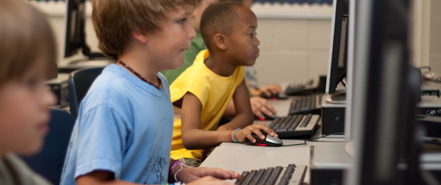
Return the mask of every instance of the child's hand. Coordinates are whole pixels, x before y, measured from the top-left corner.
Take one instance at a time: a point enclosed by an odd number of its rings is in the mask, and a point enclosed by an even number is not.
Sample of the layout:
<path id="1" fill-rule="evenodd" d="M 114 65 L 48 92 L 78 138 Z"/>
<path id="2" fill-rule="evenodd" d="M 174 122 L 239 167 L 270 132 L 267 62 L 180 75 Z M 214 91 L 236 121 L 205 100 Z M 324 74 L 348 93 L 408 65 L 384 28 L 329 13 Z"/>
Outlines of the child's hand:
<path id="1" fill-rule="evenodd" d="M 239 174 L 233 171 L 224 169 L 217 168 L 197 167 L 192 168 L 188 167 L 184 167 L 181 172 L 178 172 L 177 177 L 177 179 L 185 183 L 192 182 L 191 185 L 193 185 L 193 183 L 198 184 L 208 184 L 212 183 L 215 184 L 223 184 L 221 180 L 232 179 L 237 179 L 239 176 Z"/>
<path id="2" fill-rule="evenodd" d="M 187 184 L 190 185 L 231 185 L 231 183 L 226 182 L 219 179 L 213 178 L 215 177 L 207 176 L 202 178 L 201 178 L 190 183 Z"/>
<path id="3" fill-rule="evenodd" d="M 267 114 L 265 115 L 271 116 L 277 112 L 273 106 L 269 103 L 269 101 L 263 98 L 259 97 L 251 97 L 250 100 L 250 102 L 253 114 L 259 118 L 265 118 L 263 114 L 262 113 Z"/>
<path id="4" fill-rule="evenodd" d="M 262 134 L 262 131 L 265 132 L 271 136 L 275 136 L 278 137 L 278 136 L 273 130 L 266 126 L 262 124 L 254 124 L 248 126 L 243 129 L 239 130 L 234 134 L 234 138 L 240 142 L 242 143 L 246 140 L 244 139 L 247 138 L 252 142 L 256 142 L 256 139 L 250 135 L 253 133 L 257 135 L 257 136 L 263 139 L 266 137 Z"/>
<path id="5" fill-rule="evenodd" d="M 281 93 L 282 91 L 280 85 L 276 84 L 277 85 L 269 85 L 259 89 L 259 90 L 267 95 L 267 97 L 271 96 L 271 91 L 274 94 Z"/>

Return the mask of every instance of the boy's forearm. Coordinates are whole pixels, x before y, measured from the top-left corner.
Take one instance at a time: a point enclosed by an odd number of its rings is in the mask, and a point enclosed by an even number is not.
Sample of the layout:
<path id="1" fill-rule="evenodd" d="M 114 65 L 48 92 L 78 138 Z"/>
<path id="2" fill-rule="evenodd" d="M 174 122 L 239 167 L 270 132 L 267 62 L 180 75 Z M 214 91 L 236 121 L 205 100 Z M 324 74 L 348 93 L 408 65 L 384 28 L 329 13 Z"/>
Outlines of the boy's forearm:
<path id="1" fill-rule="evenodd" d="M 82 176 L 79 176 L 76 180 L 76 181 L 78 185 L 138 185 L 138 184 L 120 180 L 114 178 L 114 174 L 112 172 L 101 170 L 97 170 Z"/>
<path id="2" fill-rule="evenodd" d="M 245 127 L 250 125 L 253 124 L 254 118 L 255 117 L 251 114 L 242 113 L 244 114 L 239 114 L 234 117 L 231 121 L 221 126 L 225 127 L 223 129 L 229 130 L 239 128 L 245 128 Z"/>
<path id="3" fill-rule="evenodd" d="M 203 149 L 215 147 L 222 143 L 222 142 L 226 142 L 231 141 L 229 135 L 229 130 L 225 131 L 209 131 L 198 129 L 191 129 L 193 130 L 188 130 L 184 132 L 182 132 L 182 140 L 185 148 L 188 149 Z"/>

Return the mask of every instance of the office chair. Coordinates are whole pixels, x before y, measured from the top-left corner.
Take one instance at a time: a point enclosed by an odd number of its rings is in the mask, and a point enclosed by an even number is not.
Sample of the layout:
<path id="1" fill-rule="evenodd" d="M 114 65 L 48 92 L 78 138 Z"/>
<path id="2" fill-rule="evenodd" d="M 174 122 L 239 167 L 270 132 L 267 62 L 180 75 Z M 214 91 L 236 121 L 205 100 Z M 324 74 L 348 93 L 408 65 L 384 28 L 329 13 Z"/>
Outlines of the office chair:
<path id="1" fill-rule="evenodd" d="M 68 81 L 68 96 L 70 108 L 70 112 L 76 119 L 78 115 L 78 112 L 81 100 L 83 99 L 87 92 L 89 88 L 98 75 L 102 74 L 101 73 L 104 68 L 100 67 L 98 68 L 89 68 L 77 70 L 71 73 L 70 73 Z"/>
<path id="2" fill-rule="evenodd" d="M 44 141 L 44 145 L 41 151 L 37 154 L 33 156 L 28 157 L 20 156 L 28 165 L 32 169 L 36 172 L 41 175 L 54 184 L 60 184 L 60 180 L 66 154 L 72 130 L 74 125 L 75 119 L 70 113 L 64 110 L 60 109 L 51 109 L 50 112 L 51 119 L 49 123 L 49 132 Z"/>

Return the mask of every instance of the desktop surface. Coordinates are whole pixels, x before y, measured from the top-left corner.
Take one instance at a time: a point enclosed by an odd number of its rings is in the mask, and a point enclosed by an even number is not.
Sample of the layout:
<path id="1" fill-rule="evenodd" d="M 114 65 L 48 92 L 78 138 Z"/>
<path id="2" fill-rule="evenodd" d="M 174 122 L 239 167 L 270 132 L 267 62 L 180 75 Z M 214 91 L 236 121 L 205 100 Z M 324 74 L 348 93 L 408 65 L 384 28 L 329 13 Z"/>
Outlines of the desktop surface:
<path id="1" fill-rule="evenodd" d="M 237 143 L 225 142 L 218 146 L 213 151 L 201 165 L 201 167 L 212 167 L 229 169 L 239 173 L 256 169 L 280 166 L 285 167 L 289 164 L 303 165 L 307 166 L 306 174 L 304 180 L 304 184 L 310 184 L 310 147 L 328 147 L 337 143 L 344 146 L 344 137 L 339 137 L 321 138 L 321 126 L 315 132 L 312 138 L 320 138 L 313 141 L 307 141 L 305 145 L 276 147 L 254 146 Z M 286 100 L 269 100 L 278 112 L 277 116 L 287 116 L 291 101 L 295 97 L 291 97 Z M 286 145 L 304 143 L 304 140 L 299 139 L 295 140 L 289 139 L 283 139 L 283 144 Z M 268 126 L 272 121 L 260 121 L 256 120 L 253 124 L 264 124 Z M 237 180 L 228 180 L 228 182 L 234 183 Z M 314 142 L 316 141 L 324 141 L 322 142 Z M 344 153 L 344 148 L 342 152 Z"/>
<path id="2" fill-rule="evenodd" d="M 288 164 L 305 165 L 309 166 L 309 150 L 310 142 L 305 145 L 280 147 L 275 147 L 253 146 L 240 143 L 230 143 L 224 142 L 212 152 L 208 158 L 201 164 L 201 167 L 214 167 L 228 169 L 240 173 L 256 169 L 279 166 L 287 166 Z M 303 140 L 283 140 L 284 145 L 303 143 Z M 307 170 L 304 182 L 309 184 L 309 170 Z M 229 180 L 233 184 L 236 180 Z"/>

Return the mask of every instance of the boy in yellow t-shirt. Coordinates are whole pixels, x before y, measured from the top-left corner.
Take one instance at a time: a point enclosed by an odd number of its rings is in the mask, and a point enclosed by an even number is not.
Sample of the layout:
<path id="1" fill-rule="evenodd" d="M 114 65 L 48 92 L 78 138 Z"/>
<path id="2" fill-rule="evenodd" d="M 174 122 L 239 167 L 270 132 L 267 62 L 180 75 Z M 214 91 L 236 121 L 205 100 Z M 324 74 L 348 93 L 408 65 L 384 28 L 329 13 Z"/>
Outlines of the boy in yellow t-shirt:
<path id="1" fill-rule="evenodd" d="M 208 49 L 200 52 L 192 65 L 177 78 L 171 86 L 171 97 L 175 110 L 175 115 L 171 157 L 175 159 L 180 159 L 192 166 L 197 166 L 202 160 L 202 151 L 193 149 L 209 149 L 218 145 L 222 142 L 232 141 L 237 142 L 244 142 L 246 137 L 255 143 L 255 139 L 250 135 L 254 133 L 260 137 L 264 138 L 262 131 L 274 136 L 275 132 L 263 124 L 252 125 L 254 119 L 249 100 L 248 94 L 244 80 L 244 66 L 252 66 L 259 55 L 259 41 L 256 37 L 257 20 L 253 12 L 242 4 L 234 2 L 224 2 L 211 5 L 203 13 L 200 26 L 200 30 Z M 218 127 L 218 123 L 224 112 L 231 98 L 233 98 L 237 114 L 229 123 Z"/>

